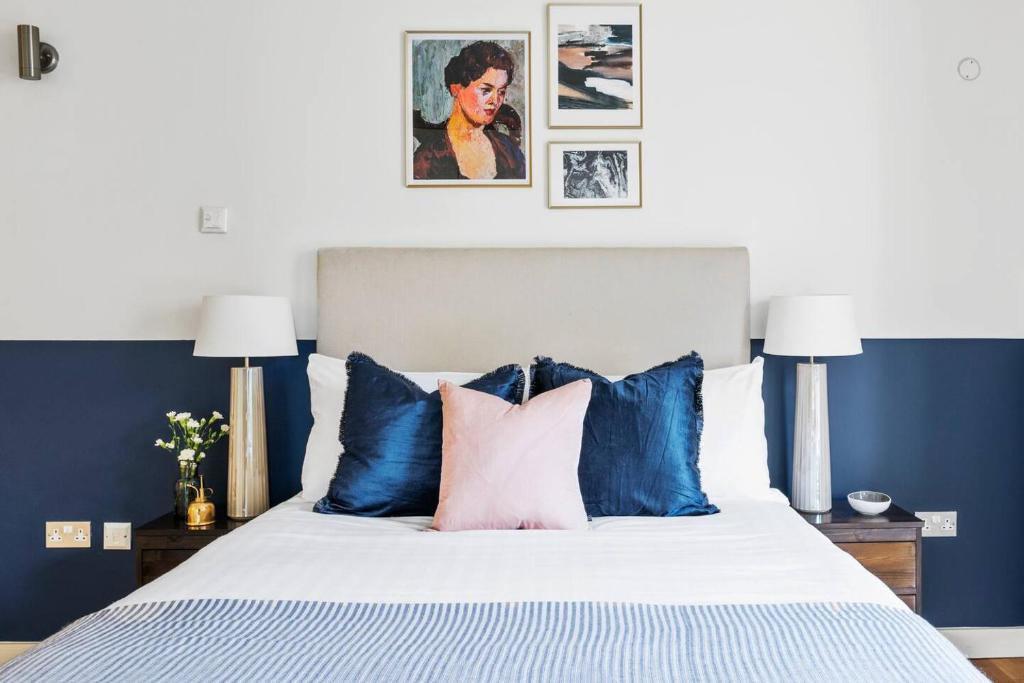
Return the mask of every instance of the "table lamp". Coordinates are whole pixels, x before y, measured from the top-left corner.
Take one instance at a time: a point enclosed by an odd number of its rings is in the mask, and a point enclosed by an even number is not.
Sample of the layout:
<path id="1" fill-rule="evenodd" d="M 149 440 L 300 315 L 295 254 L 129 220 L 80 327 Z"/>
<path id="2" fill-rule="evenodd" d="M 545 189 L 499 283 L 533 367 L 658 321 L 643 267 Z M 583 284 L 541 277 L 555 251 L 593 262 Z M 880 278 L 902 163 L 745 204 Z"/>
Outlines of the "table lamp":
<path id="1" fill-rule="evenodd" d="M 267 510 L 269 505 L 263 380 L 262 368 L 250 366 L 249 357 L 296 356 L 297 352 L 293 318 L 289 299 L 283 296 L 205 296 L 202 302 L 199 327 L 194 349 L 194 356 L 209 357 L 244 357 L 244 367 L 231 367 L 231 383 L 227 515 L 233 519 L 249 519 Z"/>
<path id="2" fill-rule="evenodd" d="M 764 347 L 764 354 L 809 357 L 809 363 L 797 363 L 795 418 L 793 445 L 793 471 L 791 501 L 794 508 L 802 512 L 823 513 L 831 510 L 831 481 L 827 389 L 827 366 L 814 360 L 815 356 L 844 356 L 862 354 L 862 345 L 856 329 L 852 297 L 845 295 L 775 296 L 770 301 Z"/>

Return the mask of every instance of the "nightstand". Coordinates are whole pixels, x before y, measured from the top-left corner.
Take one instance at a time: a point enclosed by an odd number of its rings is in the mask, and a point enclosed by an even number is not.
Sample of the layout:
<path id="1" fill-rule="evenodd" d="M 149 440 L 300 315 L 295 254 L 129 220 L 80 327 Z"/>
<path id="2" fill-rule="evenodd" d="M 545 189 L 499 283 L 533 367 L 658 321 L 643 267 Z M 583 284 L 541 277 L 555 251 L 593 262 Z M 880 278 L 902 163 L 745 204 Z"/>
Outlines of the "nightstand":
<path id="1" fill-rule="evenodd" d="M 210 543 L 245 523 L 244 520 L 231 520 L 219 514 L 214 524 L 202 529 L 189 529 L 183 519 L 175 518 L 174 513 L 168 513 L 135 529 L 133 541 L 136 555 L 136 569 L 137 585 L 141 586 L 161 576 L 180 564 Z"/>
<path id="2" fill-rule="evenodd" d="M 884 513 L 874 516 L 861 515 L 853 510 L 846 499 L 833 500 L 832 512 L 820 514 L 799 513 L 811 524 L 838 546 L 856 559 L 869 571 L 880 579 L 910 607 L 917 613 L 921 613 L 921 532 L 923 521 L 894 504 Z"/>

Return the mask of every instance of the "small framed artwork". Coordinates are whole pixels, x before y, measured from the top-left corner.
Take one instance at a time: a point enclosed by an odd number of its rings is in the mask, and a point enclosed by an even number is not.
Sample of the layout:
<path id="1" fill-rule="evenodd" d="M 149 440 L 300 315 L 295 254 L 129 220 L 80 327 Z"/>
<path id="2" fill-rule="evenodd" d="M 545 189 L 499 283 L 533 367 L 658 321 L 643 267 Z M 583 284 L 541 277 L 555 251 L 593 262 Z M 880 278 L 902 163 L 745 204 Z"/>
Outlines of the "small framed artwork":
<path id="1" fill-rule="evenodd" d="M 642 206 L 642 163 L 640 142 L 550 142 L 549 147 L 549 208 L 638 208 Z"/>
<path id="2" fill-rule="evenodd" d="M 406 87 L 405 166 L 406 185 L 410 187 L 509 186 L 529 187 L 532 182 L 530 75 L 530 32 L 430 32 L 410 31 L 405 34 Z"/>
<path id="3" fill-rule="evenodd" d="M 642 128 L 642 5 L 569 5 L 553 4 L 548 6 L 548 59 L 549 77 L 548 122 L 551 128 Z"/>

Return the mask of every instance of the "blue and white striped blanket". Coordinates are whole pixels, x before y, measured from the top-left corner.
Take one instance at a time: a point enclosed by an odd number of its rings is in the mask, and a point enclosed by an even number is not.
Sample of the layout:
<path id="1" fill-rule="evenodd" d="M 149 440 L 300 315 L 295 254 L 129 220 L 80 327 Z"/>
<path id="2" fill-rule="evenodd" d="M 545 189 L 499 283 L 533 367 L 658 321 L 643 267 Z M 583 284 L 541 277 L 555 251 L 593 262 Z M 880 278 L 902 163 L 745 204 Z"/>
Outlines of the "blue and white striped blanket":
<path id="1" fill-rule="evenodd" d="M 919 617 L 906 610 L 871 604 L 824 604 L 677 606 L 581 602 L 567 603 L 399 604 L 237 600 L 190 600 L 112 607 L 82 618 L 0 669 L 1 681 L 713 681 L 858 682 L 906 681 L 949 682 L 986 680 L 942 636 Z"/>

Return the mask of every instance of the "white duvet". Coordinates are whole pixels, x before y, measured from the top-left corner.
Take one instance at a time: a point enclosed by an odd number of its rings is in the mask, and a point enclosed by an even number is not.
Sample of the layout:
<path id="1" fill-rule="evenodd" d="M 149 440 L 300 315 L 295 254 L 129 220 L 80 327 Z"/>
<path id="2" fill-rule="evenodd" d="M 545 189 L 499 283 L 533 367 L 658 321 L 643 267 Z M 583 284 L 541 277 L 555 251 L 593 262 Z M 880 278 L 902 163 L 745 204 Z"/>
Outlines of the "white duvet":
<path id="1" fill-rule="evenodd" d="M 711 516 L 670 518 L 626 517 L 594 519 L 588 531 L 474 531 L 445 533 L 428 531 L 429 517 L 367 518 L 315 514 L 311 503 L 296 496 L 214 542 L 174 570 L 119 601 L 117 605 L 196 598 L 278 599 L 347 602 L 442 602 L 591 601 L 666 604 L 742 604 L 812 602 L 864 602 L 903 607 L 902 603 L 888 588 L 796 514 L 780 492 L 765 500 L 717 500 L 721 513 Z"/>

